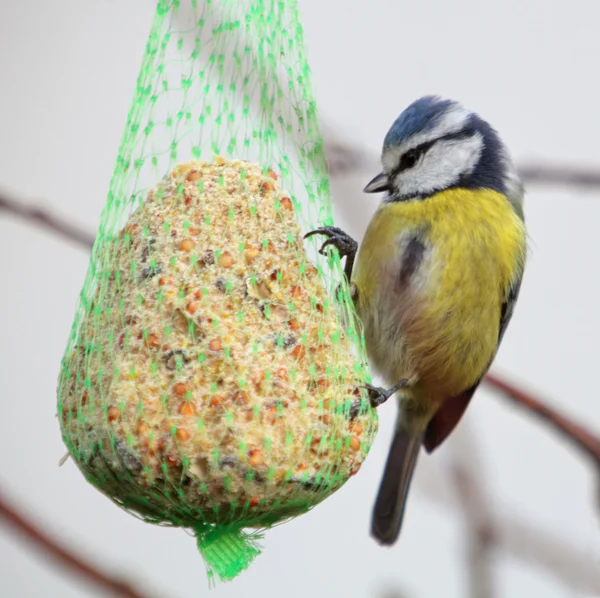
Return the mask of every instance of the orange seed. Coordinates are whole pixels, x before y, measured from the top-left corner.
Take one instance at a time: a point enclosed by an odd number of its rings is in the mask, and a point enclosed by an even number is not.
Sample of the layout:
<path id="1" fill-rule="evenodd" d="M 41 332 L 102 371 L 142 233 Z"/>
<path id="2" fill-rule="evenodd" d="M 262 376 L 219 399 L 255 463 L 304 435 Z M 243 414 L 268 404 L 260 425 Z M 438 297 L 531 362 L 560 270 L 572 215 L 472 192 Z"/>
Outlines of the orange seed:
<path id="1" fill-rule="evenodd" d="M 179 250 L 187 252 L 189 252 L 194 248 L 194 244 L 191 239 L 183 239 L 180 244 L 179 246 Z"/>
<path id="2" fill-rule="evenodd" d="M 214 351 L 220 351 L 222 348 L 222 342 L 220 338 L 216 338 L 212 340 L 211 340 L 209 344 L 209 350 Z"/>
<path id="3" fill-rule="evenodd" d="M 195 411 L 195 407 L 193 403 L 187 401 L 183 401 L 179 406 L 178 411 L 181 415 L 194 415 Z"/>
<path id="4" fill-rule="evenodd" d="M 186 429 L 182 428 L 177 428 L 176 435 L 177 439 L 182 442 L 188 441 L 191 435 Z"/>
<path id="5" fill-rule="evenodd" d="M 177 395 L 182 396 L 186 394 L 187 390 L 187 386 L 186 384 L 182 382 L 178 382 L 173 386 L 173 390 Z"/>
<path id="6" fill-rule="evenodd" d="M 253 467 L 256 467 L 262 463 L 262 451 L 258 449 L 253 449 L 248 452 L 248 460 L 249 464 Z"/>
<path id="7" fill-rule="evenodd" d="M 233 256 L 228 251 L 224 251 L 219 257 L 218 261 L 221 266 L 226 268 L 230 268 L 233 265 L 234 261 Z"/>
<path id="8" fill-rule="evenodd" d="M 109 421 L 114 421 L 118 418 L 120 413 L 120 409 L 116 406 L 112 406 L 110 407 L 109 407 L 107 412 Z"/>

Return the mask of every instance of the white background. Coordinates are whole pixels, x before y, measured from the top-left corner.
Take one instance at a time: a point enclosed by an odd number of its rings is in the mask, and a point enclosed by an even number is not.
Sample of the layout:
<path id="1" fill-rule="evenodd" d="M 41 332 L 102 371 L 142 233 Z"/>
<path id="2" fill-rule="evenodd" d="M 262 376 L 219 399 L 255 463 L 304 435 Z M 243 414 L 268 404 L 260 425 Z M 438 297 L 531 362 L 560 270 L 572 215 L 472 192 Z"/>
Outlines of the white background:
<path id="1" fill-rule="evenodd" d="M 301 3 L 321 116 L 351 140 L 377 154 L 383 136 L 399 112 L 414 99 L 428 92 L 454 97 L 477 111 L 499 130 L 518 160 L 534 159 L 593 166 L 598 164 L 600 87 L 598 73 L 600 4 L 594 1 L 507 0 L 493 3 L 470 0 L 418 2 L 375 0 L 305 0 Z M 85 482 L 72 462 L 59 469 L 56 464 L 64 452 L 55 415 L 55 392 L 58 369 L 87 265 L 87 253 L 4 215 L 0 219 L 0 483 L 10 496 L 83 554 L 137 582 L 157 596 L 189 598 L 208 595 L 204 570 L 193 539 L 181 531 L 152 527 L 126 515 Z M 30 200 L 40 200 L 95 231 L 105 197 L 154 9 L 153 0 L 0 0 L 0 186 Z M 428 500 L 419 488 L 424 474 L 448 459 L 455 438 L 431 458 L 422 457 L 402 539 L 391 551 L 378 548 L 368 535 L 370 511 L 388 446 L 395 406 L 391 403 L 381 409 L 382 428 L 365 466 L 343 489 L 312 512 L 267 534 L 264 553 L 244 575 L 210 593 L 214 596 L 298 597 L 317 596 L 371 597 L 389 588 L 401 588 L 413 597 L 460 597 L 466 594 L 461 519 Z M 560 408 L 599 430 L 598 350 L 600 289 L 598 234 L 600 197 L 574 189 L 535 188 L 529 190 L 526 206 L 532 249 L 519 304 L 494 368 L 535 389 Z M 489 392 L 480 391 L 461 427 L 473 433 L 494 504 L 518 513 L 527 522 L 555 531 L 600 563 L 600 526 L 592 505 L 596 481 L 581 456 L 549 431 Z M 56 569 L 5 529 L 0 527 L 0 597 L 70 598 L 101 595 Z M 560 598 L 578 595 L 550 575 L 500 553 L 497 560 L 498 596 Z M 359 236 L 378 199 L 359 193 L 374 172 L 362 172 L 334 186 L 338 223 Z M 348 219 L 350 206 L 361 216 Z"/>

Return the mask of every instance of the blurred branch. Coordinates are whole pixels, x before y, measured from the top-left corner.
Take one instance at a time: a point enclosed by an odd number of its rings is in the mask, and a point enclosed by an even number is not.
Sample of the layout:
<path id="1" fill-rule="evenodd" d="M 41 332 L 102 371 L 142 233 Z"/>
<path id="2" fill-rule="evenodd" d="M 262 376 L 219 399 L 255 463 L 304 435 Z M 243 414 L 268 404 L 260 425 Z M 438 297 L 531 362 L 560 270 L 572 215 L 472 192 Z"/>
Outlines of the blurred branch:
<path id="1" fill-rule="evenodd" d="M 18 200 L 0 192 L 0 212 L 3 211 L 13 214 L 28 222 L 47 229 L 64 238 L 90 249 L 92 248 L 94 240 L 94 236 L 64 218 L 62 218 L 47 210 L 30 205 L 25 204 Z"/>
<path id="2" fill-rule="evenodd" d="M 376 169 L 380 168 L 378 155 L 346 140 L 342 140 L 330 127 L 324 125 L 325 146 L 328 162 L 330 175 L 335 178 L 359 172 L 367 172 L 372 175 Z M 571 186 L 594 189 L 600 187 L 600 169 L 571 167 L 557 164 L 522 164 L 517 167 L 524 184 L 557 185 Z"/>
<path id="3" fill-rule="evenodd" d="M 547 185 L 554 184 L 590 188 L 596 188 L 600 187 L 600 171 L 555 165 L 521 165 L 518 169 L 523 182 L 527 184 L 537 183 Z"/>
<path id="4" fill-rule="evenodd" d="M 494 550 L 539 569 L 581 595 L 600 595 L 600 571 L 597 560 L 591 551 L 577 547 L 567 538 L 524 520 L 506 506 L 494 501 L 488 503 L 482 513 L 485 524 L 480 532 L 492 543 L 486 555 L 491 556 L 490 550 Z M 483 468 L 476 464 L 479 452 L 473 441 L 465 442 L 465 437 L 469 432 L 466 420 L 454 433 L 449 442 L 449 448 L 453 447 L 452 461 L 453 465 L 450 469 L 444 468 L 444 462 L 423 459 L 415 477 L 415 489 L 426 499 L 444 508 L 466 512 L 463 493 L 482 492 L 485 484 L 482 474 Z M 469 488 L 456 488 L 456 469 L 453 464 L 460 464 L 471 478 Z M 480 570 L 473 567 L 481 567 L 479 560 L 469 560 L 471 582 L 479 581 Z M 467 553 L 468 560 L 473 558 L 470 549 Z M 448 475 L 452 476 L 448 483 Z M 489 560 L 484 566 L 489 566 Z"/>
<path id="5" fill-rule="evenodd" d="M 455 488 L 459 497 L 459 502 L 467 527 L 467 568 L 469 575 L 470 598 L 492 598 L 497 594 L 494 590 L 493 556 L 495 545 L 494 535 L 490 517 L 482 491 L 482 483 L 472 472 L 468 464 L 468 459 L 463 459 L 453 464 L 452 473 Z"/>
<path id="6" fill-rule="evenodd" d="M 486 494 L 485 471 L 480 458 L 480 452 L 477 441 L 470 432 L 470 427 L 464 424 L 450 445 L 450 481 L 454 488 L 458 507 L 462 514 L 466 527 L 466 537 L 467 543 L 465 552 L 466 566 L 469 577 L 469 598 L 492 598 L 496 595 L 494 569 L 494 556 L 497 548 L 492 516 Z"/>
<path id="7" fill-rule="evenodd" d="M 507 399 L 532 413 L 540 420 L 548 424 L 575 445 L 592 459 L 600 472 L 600 438 L 584 427 L 551 407 L 544 401 L 531 395 L 507 380 L 496 375 L 489 373 L 484 380 L 487 385 L 501 392 Z"/>
<path id="8" fill-rule="evenodd" d="M 26 517 L 9 504 L 5 498 L 0 495 L 0 517 L 20 534 L 25 537 L 45 553 L 53 557 L 57 562 L 81 576 L 94 585 L 121 598 L 148 598 L 146 595 L 135 589 L 127 582 L 113 577 L 102 571 L 94 565 L 82 559 L 72 551 L 62 546 L 54 539 L 42 531 Z"/>

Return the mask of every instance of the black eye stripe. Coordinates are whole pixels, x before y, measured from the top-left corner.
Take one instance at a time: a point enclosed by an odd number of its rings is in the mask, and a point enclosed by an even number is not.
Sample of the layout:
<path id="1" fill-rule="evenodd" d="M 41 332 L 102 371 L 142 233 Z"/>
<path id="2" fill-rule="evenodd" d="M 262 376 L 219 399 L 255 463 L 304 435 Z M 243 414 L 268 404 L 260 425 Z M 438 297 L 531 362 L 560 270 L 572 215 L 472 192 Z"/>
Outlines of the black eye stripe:
<path id="1" fill-rule="evenodd" d="M 455 140 L 465 139 L 471 137 L 474 133 L 474 131 L 467 129 L 460 130 L 462 131 L 447 134 L 434 140 L 423 143 L 407 151 L 401 156 L 399 166 L 389 173 L 388 178 L 392 179 L 400 173 L 412 167 L 416 161 L 409 165 L 402 161 L 408 154 L 416 155 L 417 160 L 432 147 L 440 141 Z"/>

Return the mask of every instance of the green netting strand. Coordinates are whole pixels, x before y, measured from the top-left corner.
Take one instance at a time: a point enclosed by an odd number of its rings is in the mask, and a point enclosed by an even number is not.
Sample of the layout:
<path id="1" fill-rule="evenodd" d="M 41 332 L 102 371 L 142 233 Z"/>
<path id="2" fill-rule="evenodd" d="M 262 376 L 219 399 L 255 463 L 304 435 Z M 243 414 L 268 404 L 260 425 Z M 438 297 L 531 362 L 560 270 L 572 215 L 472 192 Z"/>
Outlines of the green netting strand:
<path id="1" fill-rule="evenodd" d="M 250 565 L 254 558 L 260 554 L 261 550 L 259 545 L 260 535 L 256 533 L 249 533 L 245 532 L 237 526 L 228 526 L 217 528 L 209 528 L 202 526 L 195 530 L 198 548 L 203 557 L 211 580 L 216 576 L 220 581 L 230 581 Z"/>

